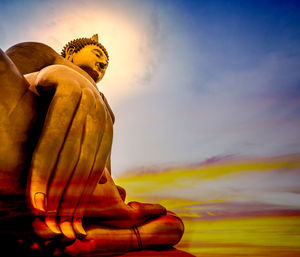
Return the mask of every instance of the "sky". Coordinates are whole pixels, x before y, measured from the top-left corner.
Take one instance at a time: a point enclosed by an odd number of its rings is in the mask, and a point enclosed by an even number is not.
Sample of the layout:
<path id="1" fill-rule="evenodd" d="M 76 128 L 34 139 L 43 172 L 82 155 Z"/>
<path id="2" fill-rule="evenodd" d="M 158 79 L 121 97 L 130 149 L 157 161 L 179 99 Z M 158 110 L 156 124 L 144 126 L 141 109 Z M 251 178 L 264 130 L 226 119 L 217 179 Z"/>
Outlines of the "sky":
<path id="1" fill-rule="evenodd" d="M 300 1 L 254 1 L 223 1 L 219 0 L 203 1 L 171 1 L 137 0 L 109 1 L 47 0 L 9 1 L 1 0 L 0 5 L 0 48 L 4 50 L 17 43 L 28 41 L 43 42 L 59 52 L 68 41 L 81 37 L 91 37 L 94 33 L 99 33 L 99 40 L 108 50 L 110 57 L 110 63 L 104 79 L 98 84 L 99 88 L 106 96 L 116 116 L 112 157 L 112 172 L 117 175 L 138 168 L 157 167 L 197 163 L 216 156 L 241 156 L 264 157 L 296 153 L 300 153 Z"/>

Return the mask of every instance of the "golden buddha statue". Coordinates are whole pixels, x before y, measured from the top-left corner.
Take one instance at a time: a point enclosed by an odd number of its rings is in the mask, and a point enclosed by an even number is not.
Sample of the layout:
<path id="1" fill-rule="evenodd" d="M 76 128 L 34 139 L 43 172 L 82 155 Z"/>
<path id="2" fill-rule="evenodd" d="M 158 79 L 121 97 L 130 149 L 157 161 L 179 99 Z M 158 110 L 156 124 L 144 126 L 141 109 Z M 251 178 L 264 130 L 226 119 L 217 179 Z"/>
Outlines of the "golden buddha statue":
<path id="1" fill-rule="evenodd" d="M 30 42 L 17 44 L 4 52 L 0 51 L 0 99 L 0 120 L 0 193 L 3 206 L 10 205 L 10 199 L 17 199 L 19 206 L 28 218 L 23 221 L 27 227 L 32 227 L 33 239 L 27 246 L 32 249 L 45 250 L 50 243 L 57 244 L 63 241 L 69 241 L 59 250 L 70 255 L 80 255 L 85 253 L 127 251 L 162 245 L 174 245 L 178 243 L 183 233 L 183 223 L 177 216 L 158 204 L 148 204 L 136 202 L 125 203 L 126 192 L 122 187 L 115 185 L 111 176 L 110 159 L 113 135 L 114 115 L 105 97 L 97 88 L 96 83 L 102 80 L 108 66 L 109 56 L 103 45 L 98 42 L 98 35 L 92 37 L 76 39 L 67 44 L 60 55 L 47 45 Z M 21 236 L 20 242 L 26 244 Z"/>

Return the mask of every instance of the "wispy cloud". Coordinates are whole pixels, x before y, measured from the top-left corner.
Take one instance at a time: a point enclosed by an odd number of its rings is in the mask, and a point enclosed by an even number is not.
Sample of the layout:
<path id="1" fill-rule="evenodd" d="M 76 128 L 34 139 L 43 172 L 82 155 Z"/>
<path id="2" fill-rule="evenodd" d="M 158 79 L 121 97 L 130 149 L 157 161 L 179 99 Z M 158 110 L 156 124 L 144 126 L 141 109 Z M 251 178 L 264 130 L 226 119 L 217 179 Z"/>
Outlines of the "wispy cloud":
<path id="1" fill-rule="evenodd" d="M 299 209 L 300 203 L 299 193 L 300 179 L 300 156 L 299 155 L 282 156 L 274 158 L 265 158 L 247 159 L 239 158 L 219 160 L 209 164 L 203 164 L 193 168 L 186 167 L 172 168 L 164 171 L 154 172 L 153 171 L 133 174 L 124 175 L 116 180 L 127 189 L 130 199 L 138 198 L 138 200 L 147 201 L 160 201 L 170 208 L 175 208 L 192 206 L 213 203 L 217 206 L 219 202 L 223 202 L 239 204 L 250 204 L 257 203 L 262 210 L 264 205 L 276 207 L 278 209 L 282 208 Z M 194 207 L 190 208 L 195 211 Z"/>

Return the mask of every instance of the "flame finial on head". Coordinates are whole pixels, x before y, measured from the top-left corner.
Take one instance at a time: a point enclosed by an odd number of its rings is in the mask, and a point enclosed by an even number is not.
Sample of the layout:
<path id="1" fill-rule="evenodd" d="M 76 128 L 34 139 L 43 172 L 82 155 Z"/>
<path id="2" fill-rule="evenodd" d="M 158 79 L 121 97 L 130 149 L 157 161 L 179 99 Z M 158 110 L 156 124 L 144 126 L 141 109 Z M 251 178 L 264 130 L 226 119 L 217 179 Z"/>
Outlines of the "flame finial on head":
<path id="1" fill-rule="evenodd" d="M 93 35 L 91 38 L 93 41 L 99 42 L 98 38 L 98 34 Z"/>

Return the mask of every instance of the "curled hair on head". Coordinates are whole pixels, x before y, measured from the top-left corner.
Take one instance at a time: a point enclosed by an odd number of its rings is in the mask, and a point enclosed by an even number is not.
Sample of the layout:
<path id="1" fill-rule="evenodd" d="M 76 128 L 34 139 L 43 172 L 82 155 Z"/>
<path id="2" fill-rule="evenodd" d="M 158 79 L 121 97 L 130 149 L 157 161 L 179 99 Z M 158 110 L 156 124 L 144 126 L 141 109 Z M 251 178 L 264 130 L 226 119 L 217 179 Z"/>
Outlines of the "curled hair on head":
<path id="1" fill-rule="evenodd" d="M 98 36 L 97 34 L 90 38 L 79 38 L 71 41 L 66 44 L 63 49 L 61 53 L 61 56 L 65 58 L 66 57 L 66 53 L 69 49 L 73 49 L 73 52 L 76 53 L 86 46 L 89 45 L 95 45 L 99 47 L 105 54 L 107 58 L 107 60 L 109 60 L 109 56 L 107 51 L 104 46 L 100 43 L 98 41 Z"/>

